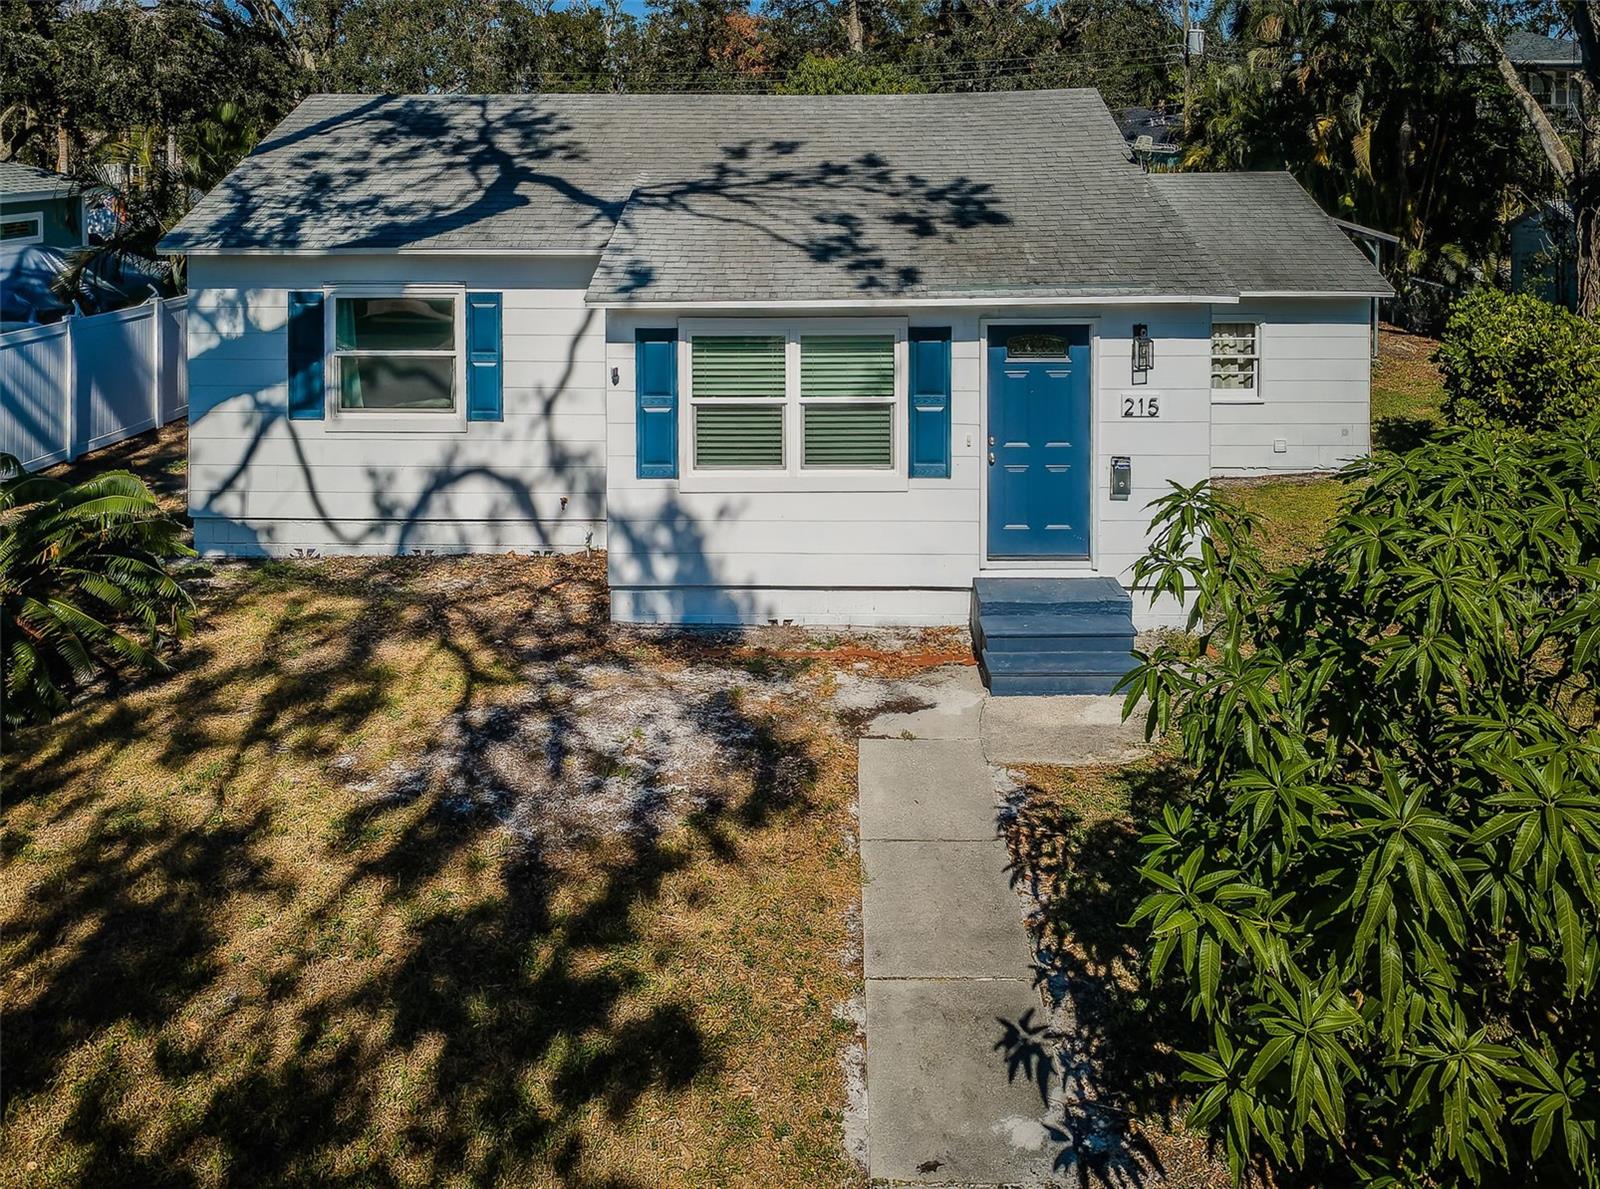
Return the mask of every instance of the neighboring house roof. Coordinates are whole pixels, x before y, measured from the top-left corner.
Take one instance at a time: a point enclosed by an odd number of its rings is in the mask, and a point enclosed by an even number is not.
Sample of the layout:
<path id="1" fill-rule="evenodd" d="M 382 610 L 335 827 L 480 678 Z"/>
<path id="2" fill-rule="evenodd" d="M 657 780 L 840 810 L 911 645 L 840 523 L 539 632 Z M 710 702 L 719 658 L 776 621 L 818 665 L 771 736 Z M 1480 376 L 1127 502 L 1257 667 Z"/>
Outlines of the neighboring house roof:
<path id="1" fill-rule="evenodd" d="M 1508 60 L 1518 66 L 1554 66 L 1577 67 L 1581 65 L 1581 53 L 1578 43 L 1574 40 L 1552 38 L 1535 32 L 1518 30 L 1506 34 L 1503 45 Z"/>
<path id="2" fill-rule="evenodd" d="M 1287 171 L 1250 173 L 1179 173 L 1151 175 L 1151 180 L 1198 242 L 1206 243 L 1240 294 L 1325 292 L 1369 296 L 1391 296 L 1393 292 L 1362 251 L 1355 246 Z"/>
<path id="3" fill-rule="evenodd" d="M 1180 115 L 1146 107 L 1131 107 L 1119 110 L 1117 122 L 1126 142 L 1132 147 L 1141 136 L 1149 136 L 1157 150 L 1178 151 L 1182 120 Z"/>
<path id="4" fill-rule="evenodd" d="M 75 191 L 76 185 L 71 177 L 15 161 L 0 161 L 0 200 L 26 195 L 30 197 L 66 197 Z"/>
<path id="5" fill-rule="evenodd" d="M 1574 210 L 1570 202 L 1558 199 L 1550 199 L 1534 203 L 1510 221 L 1509 226 L 1516 226 L 1528 221 L 1543 223 L 1547 221 L 1570 222 L 1574 220 Z"/>
<path id="6" fill-rule="evenodd" d="M 716 95 L 315 96 L 307 100 L 164 239 L 165 251 L 521 251 L 601 253 L 588 298 L 603 304 L 1151 295 L 1197 297 L 1231 294 L 1227 275 L 1208 245 L 1185 230 L 1129 155 L 1113 118 L 1093 90 L 1014 93 L 828 97 Z"/>

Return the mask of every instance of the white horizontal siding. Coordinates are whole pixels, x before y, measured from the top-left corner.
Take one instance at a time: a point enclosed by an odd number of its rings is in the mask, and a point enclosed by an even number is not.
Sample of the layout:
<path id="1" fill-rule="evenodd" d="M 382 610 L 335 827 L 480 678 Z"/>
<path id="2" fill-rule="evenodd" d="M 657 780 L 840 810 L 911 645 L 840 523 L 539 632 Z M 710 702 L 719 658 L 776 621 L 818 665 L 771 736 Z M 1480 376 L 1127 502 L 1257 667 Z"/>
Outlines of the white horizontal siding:
<path id="1" fill-rule="evenodd" d="M 983 491 L 988 475 L 982 376 L 982 310 L 909 310 L 911 325 L 952 326 L 952 474 L 949 480 L 913 480 L 904 491 L 803 493 L 793 491 L 683 492 L 676 481 L 636 478 L 633 342 L 636 328 L 675 325 L 672 315 L 610 315 L 605 366 L 618 372 L 606 395 L 608 542 L 614 613 L 620 619 L 761 622 L 775 618 L 817 623 L 966 622 L 971 581 L 983 567 Z M 1167 479 L 1196 483 L 1210 473 L 1209 306 L 1107 311 L 995 310 L 987 315 L 995 323 L 1048 316 L 1072 323 L 1092 319 L 1097 334 L 1092 451 L 1093 560 L 1096 571 L 1122 576 L 1147 547 L 1148 501 L 1165 494 Z M 1140 391 L 1162 394 L 1162 418 L 1132 422 L 1121 417 L 1120 393 L 1131 388 L 1131 327 L 1146 322 L 1157 341 L 1157 365 Z M 1135 497 L 1127 502 L 1109 500 L 1110 459 L 1118 453 L 1134 459 Z M 884 590 L 916 595 L 909 604 L 884 598 Z"/>
<path id="2" fill-rule="evenodd" d="M 1217 475 L 1332 470 L 1370 452 L 1370 374 L 1369 303 L 1361 299 L 1259 299 L 1240 306 L 1237 316 L 1261 319 L 1260 402 L 1212 405 L 1212 469 Z M 1216 317 L 1223 321 L 1235 316 L 1233 309 L 1217 308 Z"/>
<path id="3" fill-rule="evenodd" d="M 592 261 L 557 258 L 294 257 L 195 257 L 190 263 L 191 321 L 189 364 L 191 419 L 190 507 L 201 547 L 210 552 L 266 553 L 410 550 L 578 549 L 604 545 L 606 440 L 603 315 L 582 304 Z M 287 419 L 287 295 L 292 290 L 373 281 L 450 283 L 503 293 L 503 420 L 425 432 L 369 432 Z"/>

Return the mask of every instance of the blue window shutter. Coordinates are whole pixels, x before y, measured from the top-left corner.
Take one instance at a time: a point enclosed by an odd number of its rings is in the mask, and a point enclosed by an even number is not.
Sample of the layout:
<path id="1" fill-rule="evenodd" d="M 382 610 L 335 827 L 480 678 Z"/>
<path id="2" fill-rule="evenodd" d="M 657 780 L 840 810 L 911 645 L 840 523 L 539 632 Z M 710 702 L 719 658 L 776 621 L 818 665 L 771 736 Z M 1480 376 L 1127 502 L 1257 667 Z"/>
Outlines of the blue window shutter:
<path id="1" fill-rule="evenodd" d="M 466 294 L 467 406 L 467 420 L 472 421 L 502 421 L 502 295 L 497 292 L 470 292 Z"/>
<path id="2" fill-rule="evenodd" d="M 676 478 L 678 474 L 677 451 L 677 387 L 676 332 L 673 328 L 640 329 L 636 333 L 636 403 L 637 477 L 642 478 Z"/>
<path id="3" fill-rule="evenodd" d="M 314 291 L 289 292 L 287 335 L 289 417 L 296 420 L 322 420 L 325 415 L 326 400 L 323 378 L 325 348 L 324 339 L 323 293 Z"/>
<path id="4" fill-rule="evenodd" d="M 909 332 L 910 369 L 909 401 L 910 477 L 949 478 L 951 470 L 951 328 L 911 328 Z"/>

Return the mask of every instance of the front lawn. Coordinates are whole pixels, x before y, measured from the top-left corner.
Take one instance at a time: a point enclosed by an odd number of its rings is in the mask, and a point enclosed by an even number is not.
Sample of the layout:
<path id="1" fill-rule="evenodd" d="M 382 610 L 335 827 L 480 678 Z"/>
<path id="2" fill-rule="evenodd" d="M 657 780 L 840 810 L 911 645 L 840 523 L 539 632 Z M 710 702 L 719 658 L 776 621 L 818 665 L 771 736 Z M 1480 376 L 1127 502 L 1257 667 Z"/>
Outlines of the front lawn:
<path id="1" fill-rule="evenodd" d="M 222 566 L 202 597 L 201 626 L 169 675 L 128 693 L 97 695 L 53 724 L 10 737 L 0 881 L 6 1180 L 31 1184 L 403 1183 L 408 1184 L 853 1184 L 862 1178 L 841 1142 L 847 1093 L 840 1053 L 856 1040 L 843 1005 L 859 993 L 853 739 L 831 707 L 834 662 L 783 639 L 751 645 L 608 627 L 602 560 L 495 557 Z M 846 652 L 851 669 L 872 668 L 872 651 Z"/>

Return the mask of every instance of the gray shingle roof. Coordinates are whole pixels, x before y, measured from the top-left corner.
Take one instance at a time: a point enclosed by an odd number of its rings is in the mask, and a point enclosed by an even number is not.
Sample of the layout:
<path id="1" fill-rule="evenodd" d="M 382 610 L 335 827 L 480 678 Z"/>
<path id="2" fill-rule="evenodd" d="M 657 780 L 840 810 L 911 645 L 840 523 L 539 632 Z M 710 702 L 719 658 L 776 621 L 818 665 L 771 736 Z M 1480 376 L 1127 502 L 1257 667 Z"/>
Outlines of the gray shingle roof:
<path id="1" fill-rule="evenodd" d="M 0 165 L 0 197 L 26 193 L 46 192 L 56 195 L 70 194 L 75 187 L 72 178 L 51 171 L 14 161 L 2 161 Z"/>
<path id="2" fill-rule="evenodd" d="M 1195 240 L 1206 245 L 1226 273 L 1233 288 L 1243 293 L 1335 293 L 1390 297 L 1393 291 L 1368 258 L 1326 215 L 1291 175 L 1285 172 L 1181 173 L 1151 175 L 1151 181 Z"/>
<path id="3" fill-rule="evenodd" d="M 1111 115 L 1093 90 L 985 94 L 821 97 L 698 95 L 316 96 L 306 101 L 166 237 L 164 250 L 344 250 L 579 251 L 603 253 L 588 294 L 591 301 L 613 303 L 953 297 L 1202 296 L 1234 292 L 1211 244 L 1177 219 L 1130 157 Z"/>
<path id="4" fill-rule="evenodd" d="M 1156 293 L 1199 296 L 1228 291 L 1215 261 L 1177 228 L 1127 154 L 1119 132 L 1096 92 L 1083 91 L 736 101 L 742 113 L 727 126 L 739 131 L 697 146 L 692 169 L 659 168 L 637 185 L 590 285 L 589 300 L 605 303 L 882 298 L 1117 296 Z"/>
<path id="5" fill-rule="evenodd" d="M 1532 31 L 1516 30 L 1506 34 L 1503 43 L 1508 60 L 1517 65 L 1526 66 L 1581 66 L 1581 53 L 1578 43 L 1574 40 L 1552 38 Z"/>

